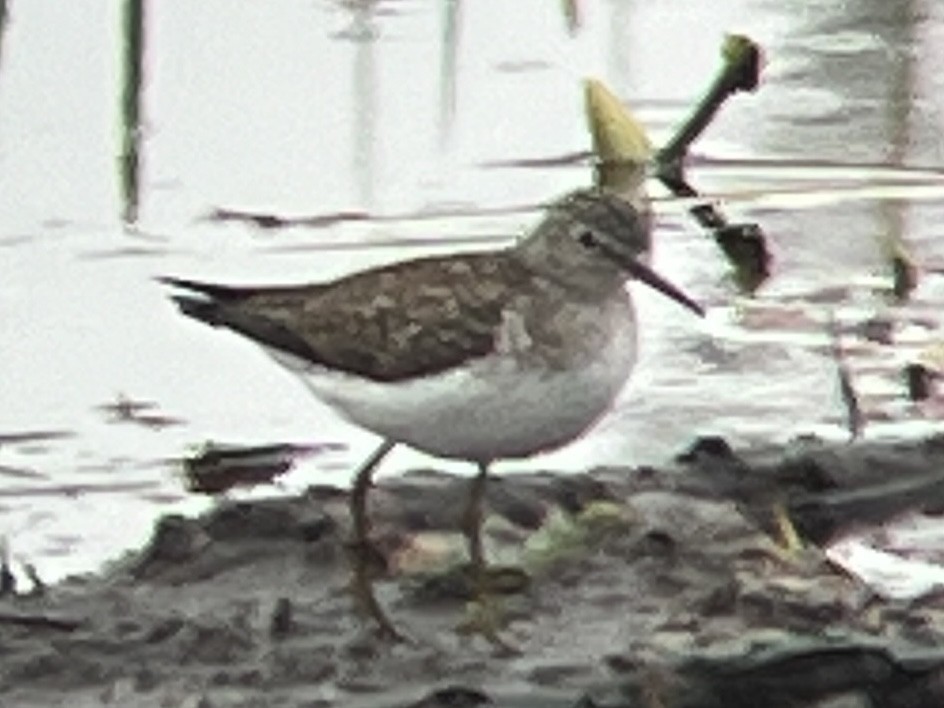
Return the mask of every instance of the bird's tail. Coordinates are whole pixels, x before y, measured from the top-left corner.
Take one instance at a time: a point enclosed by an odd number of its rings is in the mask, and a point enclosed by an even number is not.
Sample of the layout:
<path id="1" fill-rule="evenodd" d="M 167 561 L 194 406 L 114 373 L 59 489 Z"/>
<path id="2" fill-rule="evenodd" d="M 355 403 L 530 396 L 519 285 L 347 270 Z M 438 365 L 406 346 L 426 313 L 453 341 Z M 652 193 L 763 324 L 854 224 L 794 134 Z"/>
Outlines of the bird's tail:
<path id="1" fill-rule="evenodd" d="M 163 284 L 193 293 L 197 293 L 222 302 L 238 300 L 250 294 L 250 289 L 224 285 L 207 283 L 169 276 L 160 276 L 155 279 Z"/>
<path id="2" fill-rule="evenodd" d="M 220 308 L 219 303 L 214 300 L 182 295 L 175 295 L 170 298 L 177 306 L 182 314 L 194 319 L 215 327 L 225 324 L 220 317 Z"/>
<path id="3" fill-rule="evenodd" d="M 181 278 L 163 276 L 157 278 L 158 282 L 182 290 L 189 291 L 189 294 L 176 294 L 171 296 L 171 300 L 175 303 L 183 314 L 194 319 L 215 327 L 229 324 L 221 313 L 225 305 L 242 299 L 247 294 L 242 288 L 200 282 Z"/>
<path id="4" fill-rule="evenodd" d="M 317 361 L 317 355 L 305 340 L 278 321 L 247 307 L 247 301 L 256 291 L 250 288 L 245 288 L 205 283 L 172 277 L 159 277 L 158 282 L 189 292 L 182 294 L 173 294 L 171 298 L 183 315 L 213 327 L 224 327 L 243 335 L 266 347 L 276 349 L 312 361 Z"/>

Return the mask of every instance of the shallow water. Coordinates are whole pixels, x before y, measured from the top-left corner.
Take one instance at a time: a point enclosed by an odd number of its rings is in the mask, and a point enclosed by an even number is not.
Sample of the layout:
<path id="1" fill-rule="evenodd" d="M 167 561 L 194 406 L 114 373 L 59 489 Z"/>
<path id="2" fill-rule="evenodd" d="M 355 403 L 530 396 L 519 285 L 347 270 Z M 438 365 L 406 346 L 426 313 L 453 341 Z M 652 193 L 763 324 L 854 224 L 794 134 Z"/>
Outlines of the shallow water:
<path id="1" fill-rule="evenodd" d="M 944 247 L 937 237 L 944 193 L 944 143 L 937 138 L 944 94 L 940 72 L 944 8 L 930 2 L 803 3 L 801 8 L 763 0 L 727 0 L 678 6 L 649 0 L 585 1 L 579 29 L 570 35 L 558 3 L 539 0 L 229 3 L 149 4 L 139 229 L 122 228 L 118 185 L 119 3 L 36 1 L 12 4 L 0 58 L 0 435 L 56 431 L 46 439 L 0 439 L 2 528 L 16 557 L 33 562 L 46 579 L 89 567 L 144 539 L 156 514 L 206 504 L 185 493 L 178 460 L 209 440 L 243 444 L 341 442 L 346 449 L 307 457 L 283 483 L 290 490 L 318 480 L 343 484 L 374 441 L 342 421 L 251 345 L 181 320 L 151 277 L 166 274 L 257 282 L 322 280 L 377 263 L 424 253 L 504 244 L 536 218 L 521 209 L 591 180 L 587 164 L 508 166 L 587 150 L 580 79 L 596 75 L 622 96 L 658 142 L 667 138 L 714 74 L 724 33 L 745 32 L 765 48 L 767 63 L 760 91 L 733 99 L 695 147 L 690 177 L 734 218 L 759 222 L 770 237 L 776 272 L 753 301 L 736 295 L 724 259 L 677 203 L 654 186 L 659 216 L 656 265 L 711 310 L 703 324 L 648 292 L 639 292 L 643 355 L 635 377 L 610 417 L 584 439 L 557 453 L 500 469 L 581 469 L 595 464 L 661 462 L 699 433 L 722 433 L 739 444 L 782 441 L 801 432 L 844 438 L 845 414 L 825 330 L 834 310 L 870 437 L 906 435 L 936 425 L 934 408 L 907 402 L 900 371 L 938 338 Z M 902 237 L 924 273 L 907 306 L 892 305 L 881 235 Z M 208 218 L 218 209 L 296 217 L 345 214 L 384 217 L 327 219 L 323 227 L 268 228 Z M 858 330 L 873 315 L 892 322 L 893 344 L 866 342 Z M 383 474 L 439 463 L 402 449 L 384 465 Z M 127 420 L 109 407 L 126 399 L 152 404 Z M 467 216 L 434 217 L 447 209 Z"/>

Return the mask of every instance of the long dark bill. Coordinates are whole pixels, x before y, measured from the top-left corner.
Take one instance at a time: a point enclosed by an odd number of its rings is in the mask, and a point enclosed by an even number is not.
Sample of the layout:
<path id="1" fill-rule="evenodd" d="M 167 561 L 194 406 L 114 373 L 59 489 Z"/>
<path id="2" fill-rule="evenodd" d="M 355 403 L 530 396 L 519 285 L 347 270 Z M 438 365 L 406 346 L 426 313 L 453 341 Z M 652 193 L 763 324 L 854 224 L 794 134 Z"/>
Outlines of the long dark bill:
<path id="1" fill-rule="evenodd" d="M 645 264 L 635 258 L 617 257 L 618 262 L 634 277 L 695 313 L 701 317 L 705 317 L 705 311 L 699 304 L 686 295 L 683 291 L 661 276 Z"/>

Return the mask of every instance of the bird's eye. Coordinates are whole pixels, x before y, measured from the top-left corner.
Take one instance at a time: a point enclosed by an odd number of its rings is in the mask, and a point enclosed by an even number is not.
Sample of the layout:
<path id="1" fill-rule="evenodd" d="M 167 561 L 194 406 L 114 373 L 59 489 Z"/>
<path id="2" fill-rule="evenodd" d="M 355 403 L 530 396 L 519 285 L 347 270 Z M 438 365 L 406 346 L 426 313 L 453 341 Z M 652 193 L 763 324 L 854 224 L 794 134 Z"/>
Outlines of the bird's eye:
<path id="1" fill-rule="evenodd" d="M 587 230 L 588 231 L 582 231 L 578 236 L 578 241 L 584 246 L 589 247 L 593 247 L 597 245 L 597 240 L 595 235 L 591 231 Z"/>

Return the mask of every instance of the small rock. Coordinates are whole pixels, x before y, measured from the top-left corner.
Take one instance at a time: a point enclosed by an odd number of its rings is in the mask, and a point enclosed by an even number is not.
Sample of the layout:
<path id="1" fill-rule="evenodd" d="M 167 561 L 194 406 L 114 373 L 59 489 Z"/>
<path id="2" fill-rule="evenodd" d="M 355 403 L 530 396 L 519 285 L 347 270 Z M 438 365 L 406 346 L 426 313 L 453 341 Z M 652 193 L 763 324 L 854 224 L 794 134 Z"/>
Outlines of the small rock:
<path id="1" fill-rule="evenodd" d="M 292 632 L 293 626 L 293 609 L 290 599 L 286 597 L 280 597 L 277 601 L 270 620 L 270 636 L 274 639 L 282 639 L 288 636 Z"/>
<path id="2" fill-rule="evenodd" d="M 482 691 L 459 686 L 452 686 L 434 691 L 418 701 L 408 706 L 407 708 L 472 708 L 483 705 L 494 705 L 493 701 Z"/>

